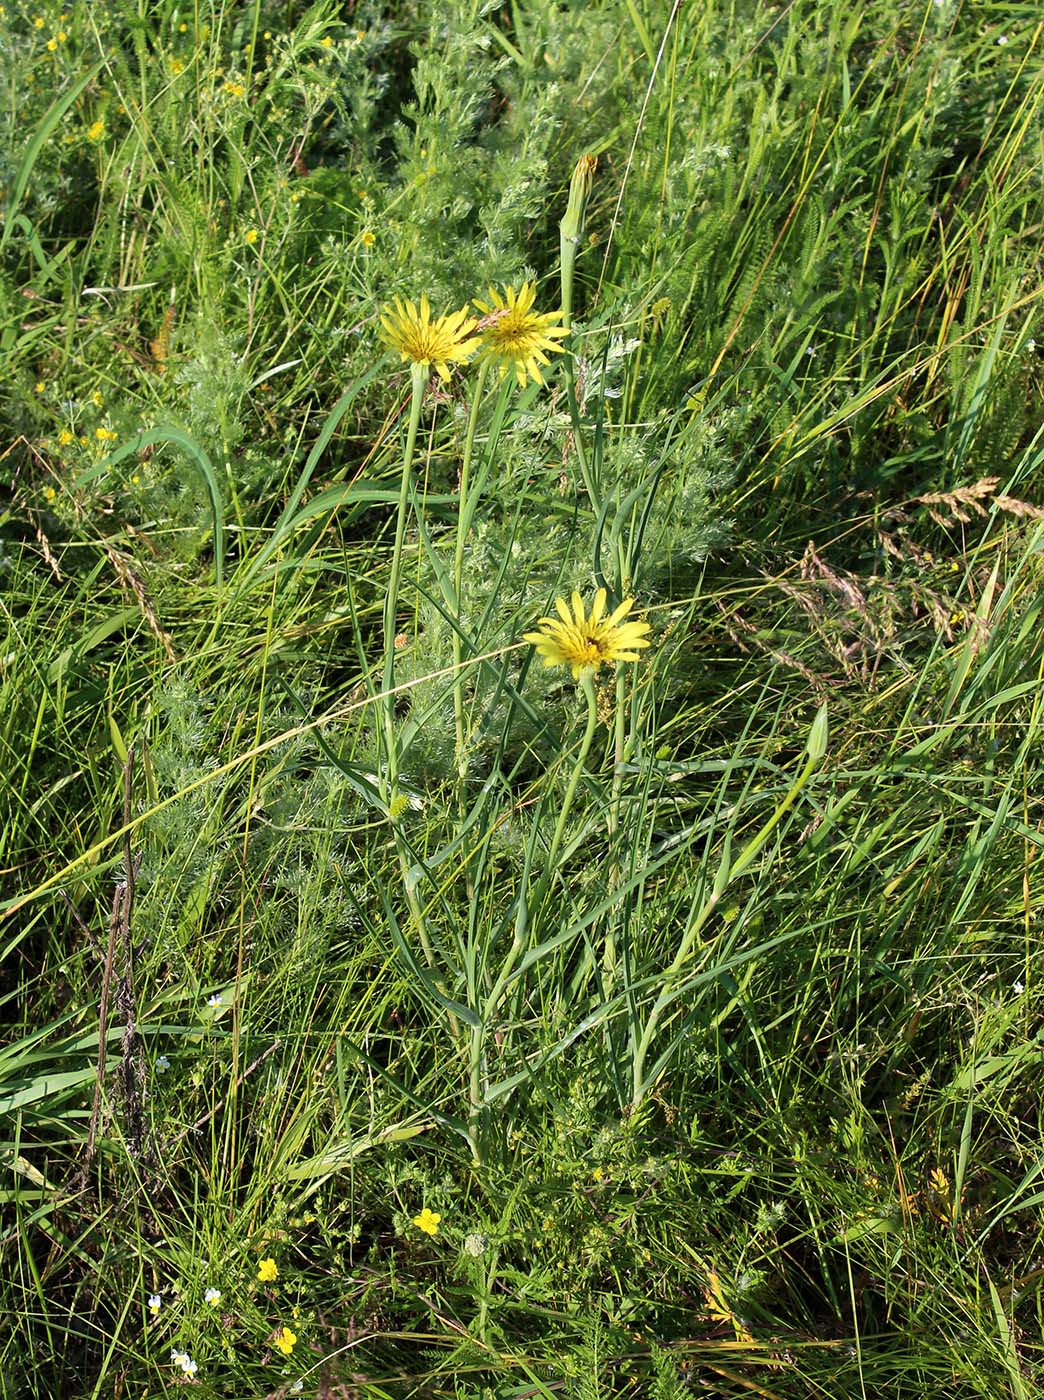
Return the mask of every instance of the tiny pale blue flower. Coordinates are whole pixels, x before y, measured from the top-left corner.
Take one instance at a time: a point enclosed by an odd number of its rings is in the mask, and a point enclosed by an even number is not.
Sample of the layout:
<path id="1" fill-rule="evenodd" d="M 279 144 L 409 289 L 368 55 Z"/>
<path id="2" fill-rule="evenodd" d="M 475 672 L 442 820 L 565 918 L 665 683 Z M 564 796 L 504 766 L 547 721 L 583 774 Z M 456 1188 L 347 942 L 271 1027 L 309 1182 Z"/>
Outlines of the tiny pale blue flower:
<path id="1" fill-rule="evenodd" d="M 161 1072 L 166 1071 L 170 1066 L 169 1058 L 165 1055 L 160 1055 L 156 1061 L 156 1069 Z"/>
<path id="2" fill-rule="evenodd" d="M 162 1297 L 158 1294 L 153 1294 L 148 1297 L 147 1305 L 150 1312 L 154 1317 L 158 1314 L 162 1305 Z"/>

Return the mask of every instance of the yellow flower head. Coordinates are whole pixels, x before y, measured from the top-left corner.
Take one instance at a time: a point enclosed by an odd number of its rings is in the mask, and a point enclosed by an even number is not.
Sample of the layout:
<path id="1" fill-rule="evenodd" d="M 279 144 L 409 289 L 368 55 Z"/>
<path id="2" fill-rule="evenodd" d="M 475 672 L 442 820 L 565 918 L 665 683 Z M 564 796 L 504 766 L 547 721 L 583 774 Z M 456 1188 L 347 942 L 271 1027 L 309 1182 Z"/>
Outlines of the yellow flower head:
<path id="1" fill-rule="evenodd" d="M 441 1215 L 425 1207 L 419 1215 L 413 1218 L 412 1223 L 419 1229 L 430 1236 L 435 1236 L 438 1232 Z"/>
<path id="2" fill-rule="evenodd" d="M 483 314 L 480 358 L 496 362 L 501 379 L 510 370 L 514 371 L 520 387 L 524 387 L 529 376 L 537 384 L 544 383 L 539 366 L 550 363 L 545 351 L 560 352 L 563 348 L 552 339 L 569 333 L 563 326 L 554 324 L 561 320 L 562 312 L 534 313 L 535 285 L 526 281 L 517 293 L 512 286 L 505 286 L 503 298 L 493 287 L 489 291 L 489 303 L 475 300 L 475 305 Z"/>
<path id="3" fill-rule="evenodd" d="M 450 376 L 449 361 L 465 362 L 479 343 L 479 339 L 471 334 L 478 322 L 468 316 L 468 307 L 432 320 L 427 295 L 421 295 L 419 311 L 412 301 L 395 298 L 393 307 L 386 307 L 381 316 L 382 338 L 389 347 L 399 352 L 402 360 L 423 368 L 432 363 L 442 379 L 448 381 Z"/>
<path id="4" fill-rule="evenodd" d="M 374 246 L 376 242 L 376 236 L 372 230 L 367 228 L 363 230 L 360 236 L 360 240 L 365 248 L 370 248 Z"/>
<path id="5" fill-rule="evenodd" d="M 269 1257 L 263 1259 L 259 1262 L 258 1273 L 258 1281 L 265 1283 L 276 1281 L 278 1270 L 274 1258 Z"/>
<path id="6" fill-rule="evenodd" d="M 90 125 L 87 131 L 88 139 L 95 143 L 99 141 L 105 136 L 105 124 L 103 120 L 99 119 Z"/>
<path id="7" fill-rule="evenodd" d="M 293 1350 L 298 1339 L 296 1334 L 288 1327 L 283 1326 L 274 1338 L 274 1343 L 277 1349 L 285 1356 L 289 1356 Z"/>
<path id="8" fill-rule="evenodd" d="M 579 679 L 583 670 L 597 671 L 601 664 L 640 660 L 637 650 L 650 644 L 642 634 L 650 630 L 647 621 L 623 621 L 634 601 L 626 598 L 610 615 L 604 616 L 607 590 L 599 588 L 596 592 L 589 615 L 585 615 L 584 603 L 577 591 L 572 593 L 572 610 L 562 597 L 556 600 L 557 618 L 543 617 L 539 622 L 540 631 L 524 634 L 524 639 L 536 645 L 545 667 L 569 665 L 574 679 Z"/>

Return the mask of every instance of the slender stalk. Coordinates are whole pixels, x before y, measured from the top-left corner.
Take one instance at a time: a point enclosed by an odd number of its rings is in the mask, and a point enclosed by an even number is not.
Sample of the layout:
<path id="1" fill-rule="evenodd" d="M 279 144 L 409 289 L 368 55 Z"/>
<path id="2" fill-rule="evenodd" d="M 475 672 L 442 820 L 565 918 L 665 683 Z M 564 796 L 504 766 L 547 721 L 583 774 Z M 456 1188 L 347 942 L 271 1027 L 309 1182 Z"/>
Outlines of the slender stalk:
<path id="1" fill-rule="evenodd" d="M 469 1080 L 469 1138 L 475 1162 L 483 1161 L 483 1122 L 485 1115 L 483 1088 L 484 1051 L 489 1026 L 495 1017 L 504 993 L 526 944 L 533 943 L 541 909 L 555 871 L 555 865 L 579 781 L 585 767 L 597 725 L 597 700 L 592 671 L 581 670 L 580 681 L 587 704 L 587 722 L 557 820 L 550 847 L 544 861 L 544 868 L 535 890 L 526 903 L 525 916 L 517 922 L 514 939 L 483 1008 L 480 1025 L 471 1029 Z"/>
<path id="2" fill-rule="evenodd" d="M 560 268 L 562 325 L 571 332 L 575 260 L 582 233 L 587 200 L 589 196 L 597 161 L 593 156 L 585 155 L 577 162 L 571 182 L 566 212 L 560 223 Z M 571 349 L 566 356 L 567 399 L 579 469 L 589 496 L 596 511 L 600 508 L 600 500 L 591 473 L 581 428 L 575 377 L 575 357 Z"/>
<path id="3" fill-rule="evenodd" d="M 612 776 L 608 821 L 608 833 L 611 861 L 608 876 L 610 888 L 615 888 L 621 879 L 621 866 L 615 850 L 615 840 L 620 823 L 620 809 L 622 798 L 623 765 L 627 751 L 627 724 L 626 703 L 628 678 L 623 667 L 618 667 L 616 671 L 613 733 Z M 608 984 L 614 977 L 617 953 L 614 929 L 611 919 L 607 924 L 606 938 L 603 954 L 603 971 Z M 630 563 L 626 556 L 622 540 L 617 538 L 617 565 L 621 597 L 629 596 L 631 581 Z"/>
<path id="4" fill-rule="evenodd" d="M 398 599 L 400 585 L 411 472 L 425 383 L 423 366 L 413 364 L 412 369 L 412 388 L 409 423 L 404 453 L 392 560 L 383 618 L 384 664 L 383 676 L 384 706 L 383 723 L 386 770 L 380 777 L 382 795 L 391 806 L 397 797 L 398 757 L 395 729 L 394 665 Z"/>
<path id="5" fill-rule="evenodd" d="M 411 862 L 409 852 L 398 826 L 398 783 L 399 763 L 398 744 L 395 726 L 395 638 L 397 634 L 397 614 L 412 467 L 426 378 L 422 365 L 413 364 L 412 369 L 412 393 L 406 443 L 404 452 L 394 545 L 383 619 L 384 662 L 383 675 L 383 741 L 385 765 L 379 776 L 380 791 L 390 810 L 393 834 L 410 911 L 428 966 L 435 966 L 435 953 L 427 930 L 423 909 L 407 877 Z"/>
<path id="6" fill-rule="evenodd" d="M 483 360 L 479 365 L 472 397 L 461 468 L 458 504 L 457 529 L 452 578 L 455 600 L 457 626 L 452 637 L 454 672 L 453 694 L 456 742 L 456 758 L 458 779 L 462 783 L 466 774 L 463 684 L 463 649 L 460 631 L 464 609 L 463 584 L 463 564 L 465 543 L 473 513 L 469 499 L 470 473 L 478 416 L 489 363 Z"/>

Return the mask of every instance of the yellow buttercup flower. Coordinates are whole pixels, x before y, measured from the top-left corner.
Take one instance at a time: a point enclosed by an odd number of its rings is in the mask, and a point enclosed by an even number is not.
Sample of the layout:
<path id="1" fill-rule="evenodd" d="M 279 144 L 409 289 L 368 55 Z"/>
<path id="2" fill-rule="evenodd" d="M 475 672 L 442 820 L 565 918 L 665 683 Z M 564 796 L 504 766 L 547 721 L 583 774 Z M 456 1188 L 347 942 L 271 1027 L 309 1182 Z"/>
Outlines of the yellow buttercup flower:
<path id="1" fill-rule="evenodd" d="M 278 1273 L 276 1262 L 271 1256 L 263 1259 L 259 1262 L 258 1273 L 258 1279 L 260 1282 L 267 1283 L 275 1281 Z"/>
<path id="2" fill-rule="evenodd" d="M 643 634 L 651 629 L 645 621 L 623 621 L 633 604 L 633 599 L 626 599 L 609 615 L 605 616 L 606 590 L 599 588 L 596 593 L 588 616 L 579 592 L 572 593 L 572 610 L 563 598 L 556 599 L 557 618 L 544 617 L 539 620 L 539 631 L 524 634 L 524 639 L 536 645 L 545 667 L 568 664 L 576 680 L 586 668 L 594 673 L 604 663 L 613 664 L 619 661 L 636 661 L 640 659 L 637 649 L 650 645 Z"/>
<path id="3" fill-rule="evenodd" d="M 273 1340 L 277 1349 L 285 1356 L 289 1356 L 292 1352 L 298 1340 L 297 1335 L 289 1327 L 283 1326 Z"/>
<path id="4" fill-rule="evenodd" d="M 425 1207 L 419 1215 L 413 1218 L 412 1223 L 423 1232 L 434 1237 L 438 1232 L 441 1215 Z"/>
<path id="5" fill-rule="evenodd" d="M 427 295 L 421 295 L 419 310 L 412 301 L 394 298 L 394 308 L 386 307 L 381 316 L 382 338 L 388 346 L 399 353 L 402 359 L 422 368 L 432 363 L 442 379 L 448 381 L 450 376 L 449 363 L 466 361 L 479 344 L 478 337 L 471 335 L 478 321 L 468 316 L 467 305 L 457 312 L 432 319 Z"/>
<path id="6" fill-rule="evenodd" d="M 567 329 L 554 323 L 561 321 L 562 312 L 538 313 L 533 310 L 536 292 L 534 284 L 525 281 L 517 293 L 511 285 L 505 287 L 503 296 L 491 287 L 489 291 L 489 302 L 475 301 L 475 306 L 484 314 L 480 326 L 482 337 L 479 357 L 496 363 L 501 379 L 510 369 L 514 372 L 520 387 L 524 387 L 529 377 L 537 384 L 544 383 L 539 366 L 550 363 L 546 351 L 560 353 L 562 349 L 553 338 L 567 335 Z"/>

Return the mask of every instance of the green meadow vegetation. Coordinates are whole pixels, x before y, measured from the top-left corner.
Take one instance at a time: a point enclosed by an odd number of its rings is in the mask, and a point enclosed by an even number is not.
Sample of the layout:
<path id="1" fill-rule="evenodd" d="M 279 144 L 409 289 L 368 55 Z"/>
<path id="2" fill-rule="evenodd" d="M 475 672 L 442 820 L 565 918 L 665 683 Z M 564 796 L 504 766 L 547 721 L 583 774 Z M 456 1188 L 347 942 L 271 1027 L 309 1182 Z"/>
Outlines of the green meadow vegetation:
<path id="1" fill-rule="evenodd" d="M 1044 1396 L 1043 668 L 1044 664 L 1044 27 L 1038 4 L 977 0 L 318 0 L 3 1 L 0 14 L 0 1395 L 9 1400 L 496 1398 L 1027 1400 Z"/>

